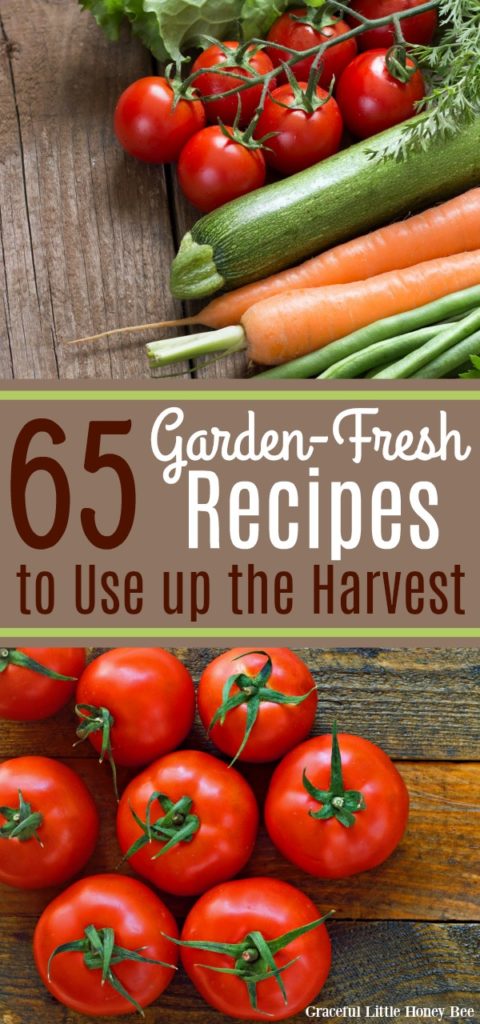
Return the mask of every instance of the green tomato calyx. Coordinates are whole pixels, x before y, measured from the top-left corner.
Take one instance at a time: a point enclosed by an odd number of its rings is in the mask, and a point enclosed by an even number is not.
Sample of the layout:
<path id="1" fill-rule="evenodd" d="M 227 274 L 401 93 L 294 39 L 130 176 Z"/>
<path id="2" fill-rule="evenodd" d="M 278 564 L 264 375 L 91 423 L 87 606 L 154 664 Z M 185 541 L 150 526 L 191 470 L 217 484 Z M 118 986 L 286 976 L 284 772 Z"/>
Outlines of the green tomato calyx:
<path id="1" fill-rule="evenodd" d="M 200 819 L 197 815 L 191 813 L 193 801 L 189 796 L 184 796 L 174 803 L 166 794 L 155 791 L 151 795 L 147 804 L 144 821 L 130 805 L 131 814 L 141 830 L 142 834 L 126 853 L 122 859 L 121 863 L 129 859 L 147 845 L 154 842 L 165 844 L 152 856 L 152 860 L 156 860 L 179 844 L 191 842 L 199 829 L 201 824 Z M 152 808 L 155 803 L 160 803 L 164 815 L 152 822 L 151 818 Z"/>
<path id="2" fill-rule="evenodd" d="M 47 974 L 50 981 L 52 962 L 56 956 L 71 952 L 82 952 L 85 966 L 91 970 L 102 970 L 102 984 L 107 982 L 144 1017 L 143 1009 L 137 1001 L 125 988 L 113 972 L 112 967 L 126 961 L 155 965 L 175 970 L 175 966 L 142 955 L 142 948 L 135 950 L 129 950 L 115 944 L 115 933 L 113 928 L 103 928 L 97 929 L 93 924 L 85 927 L 84 938 L 60 945 L 52 953 L 48 961 Z"/>
<path id="3" fill-rule="evenodd" d="M 55 680 L 67 682 L 76 682 L 76 677 L 73 677 L 60 674 L 36 661 L 18 649 L 12 648 L 4 648 L 0 650 L 0 673 L 4 672 L 10 665 L 27 669 L 38 674 Z"/>
<path id="4" fill-rule="evenodd" d="M 92 734 L 100 731 L 102 735 L 102 742 L 99 760 L 101 765 L 107 757 L 111 768 L 115 796 L 118 802 L 119 798 L 116 766 L 113 754 L 111 739 L 111 733 L 114 723 L 114 718 L 108 708 L 79 703 L 75 707 L 75 712 L 80 721 L 76 731 L 78 743 L 82 742 Z"/>
<path id="5" fill-rule="evenodd" d="M 209 964 L 198 964 L 197 966 L 222 974 L 238 976 L 246 985 L 252 1009 L 258 1011 L 258 1001 L 257 986 L 260 982 L 274 978 L 282 993 L 285 1005 L 289 1003 L 282 975 L 300 959 L 296 957 L 279 967 L 275 960 L 275 955 L 299 938 L 324 924 L 334 913 L 333 909 L 321 918 L 286 933 L 278 938 L 267 941 L 261 932 L 255 931 L 248 933 L 242 942 L 233 944 L 207 941 L 189 941 L 177 940 L 167 936 L 173 943 L 184 948 L 190 948 L 205 952 L 214 953 L 232 958 L 235 964 L 231 967 L 216 967 Z"/>
<path id="6" fill-rule="evenodd" d="M 305 768 L 303 775 L 303 785 L 309 796 L 322 805 L 319 811 L 309 810 L 309 816 L 316 820 L 327 820 L 334 818 L 345 827 L 350 828 L 356 823 L 355 814 L 367 808 L 362 792 L 345 789 L 343 781 L 341 754 L 338 740 L 337 725 L 335 721 L 332 731 L 332 743 L 330 789 L 326 791 L 318 789 L 309 779 Z"/>
<path id="7" fill-rule="evenodd" d="M 25 801 L 21 790 L 18 790 L 18 806 L 14 808 L 4 806 L 0 808 L 0 814 L 4 819 L 4 824 L 0 826 L 0 839 L 17 839 L 22 843 L 34 838 L 42 848 L 43 844 L 38 832 L 43 823 L 43 817 L 41 813 L 33 811 L 31 805 Z"/>
<path id="8" fill-rule="evenodd" d="M 255 676 L 249 675 L 244 671 L 231 675 L 227 680 L 223 688 L 221 704 L 215 713 L 208 727 L 209 734 L 216 724 L 224 725 L 228 713 L 243 704 L 247 705 L 247 714 L 245 730 L 241 744 L 230 764 L 231 767 L 241 755 L 247 743 L 256 722 L 262 702 L 284 705 L 298 706 L 306 700 L 315 689 L 315 686 L 305 694 L 298 696 L 289 695 L 276 691 L 268 686 L 273 670 L 272 660 L 265 651 L 252 651 L 233 659 L 237 661 L 255 655 L 262 655 L 266 660 L 259 672 Z M 231 693 L 236 686 L 237 692 Z"/>

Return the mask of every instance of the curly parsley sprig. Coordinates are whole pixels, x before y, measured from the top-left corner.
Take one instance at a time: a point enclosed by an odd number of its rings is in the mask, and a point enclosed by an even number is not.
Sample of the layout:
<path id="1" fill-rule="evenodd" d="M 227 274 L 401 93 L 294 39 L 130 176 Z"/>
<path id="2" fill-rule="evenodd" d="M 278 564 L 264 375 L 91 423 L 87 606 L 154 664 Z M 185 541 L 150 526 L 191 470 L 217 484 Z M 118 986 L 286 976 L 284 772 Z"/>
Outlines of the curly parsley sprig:
<path id="1" fill-rule="evenodd" d="M 426 77 L 428 85 L 427 99 L 422 101 L 420 113 L 414 124 L 406 123 L 401 131 L 398 143 L 382 152 L 382 157 L 392 156 L 396 159 L 405 159 L 411 151 L 425 150 L 434 139 L 451 137 L 467 123 L 480 116 L 480 0 L 439 0 L 438 10 L 440 27 L 439 37 L 431 46 L 409 45 L 408 50 Z"/>

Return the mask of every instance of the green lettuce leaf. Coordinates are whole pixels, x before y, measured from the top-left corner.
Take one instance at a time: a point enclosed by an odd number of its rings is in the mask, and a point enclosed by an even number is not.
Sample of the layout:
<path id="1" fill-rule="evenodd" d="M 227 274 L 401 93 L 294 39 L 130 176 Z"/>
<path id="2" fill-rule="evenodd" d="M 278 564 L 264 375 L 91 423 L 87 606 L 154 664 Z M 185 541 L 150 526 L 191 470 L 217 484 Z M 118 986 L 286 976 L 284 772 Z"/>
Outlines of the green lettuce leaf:
<path id="1" fill-rule="evenodd" d="M 476 379 L 480 378 L 480 357 L 476 355 L 471 355 L 469 358 L 473 368 L 466 372 L 459 374 L 460 378 L 465 379 Z"/>
<path id="2" fill-rule="evenodd" d="M 117 40 L 119 36 L 120 28 L 126 13 L 124 0 L 80 0 L 80 4 L 83 9 L 91 12 L 98 24 L 106 33 L 110 39 Z"/>
<path id="3" fill-rule="evenodd" d="M 242 29 L 242 35 L 245 40 L 255 37 L 262 37 L 266 35 L 276 18 L 284 12 L 289 5 L 290 0 L 244 0 L 241 11 Z"/>
<path id="4" fill-rule="evenodd" d="M 202 37 L 206 35 L 224 39 L 232 35 L 237 39 L 239 32 L 239 19 L 241 0 L 143 0 L 143 7 L 146 13 L 156 17 L 159 37 L 169 57 L 179 61 L 186 50 L 201 43 Z"/>
<path id="5" fill-rule="evenodd" d="M 164 43 L 161 34 L 157 17 L 155 12 L 147 10 L 144 0 L 125 0 L 125 11 L 130 21 L 133 33 L 137 36 L 146 48 L 149 49 L 158 61 L 163 62 L 170 60 L 172 56 L 169 52 Z"/>
<path id="6" fill-rule="evenodd" d="M 266 34 L 274 21 L 289 5 L 290 0 L 80 0 L 81 6 L 92 13 L 98 23 L 112 39 L 118 39 L 123 18 L 128 18 L 134 32 L 159 61 L 180 60 L 187 49 L 201 45 L 202 37 L 207 36 L 224 39 L 241 37 L 246 40 Z"/>

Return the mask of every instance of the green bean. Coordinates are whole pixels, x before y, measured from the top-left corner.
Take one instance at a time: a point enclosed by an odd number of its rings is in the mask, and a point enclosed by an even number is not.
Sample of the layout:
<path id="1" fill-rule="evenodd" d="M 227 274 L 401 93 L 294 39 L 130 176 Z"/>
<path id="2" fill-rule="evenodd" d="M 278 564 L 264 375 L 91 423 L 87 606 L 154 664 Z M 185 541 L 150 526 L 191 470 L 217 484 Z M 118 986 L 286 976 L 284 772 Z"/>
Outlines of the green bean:
<path id="1" fill-rule="evenodd" d="M 371 379 L 375 377 L 377 373 L 389 366 L 391 362 L 386 362 L 377 365 L 370 370 L 364 375 L 364 379 Z"/>
<path id="2" fill-rule="evenodd" d="M 480 330 L 478 330 L 426 364 L 418 371 L 412 375 L 413 380 L 421 378 L 426 379 L 438 379 L 446 376 L 452 371 L 461 369 L 465 362 L 467 356 L 480 354 Z"/>
<path id="3" fill-rule="evenodd" d="M 462 340 L 472 335 L 480 326 L 480 308 L 477 308 L 461 321 L 445 328 L 433 339 L 423 345 L 414 352 L 406 355 L 386 369 L 378 373 L 374 379 L 403 379 L 413 376 L 416 372 Z"/>
<path id="4" fill-rule="evenodd" d="M 258 374 L 256 378 L 287 379 L 303 379 L 317 376 L 334 363 L 372 344 L 448 319 L 461 313 L 465 315 L 480 304 L 480 285 L 450 294 L 421 307 L 376 322 L 358 330 L 313 352 L 281 365 L 273 367 Z"/>
<path id="5" fill-rule="evenodd" d="M 332 365 L 320 375 L 317 379 L 352 379 L 358 377 L 373 366 L 377 366 L 377 371 L 390 365 L 393 359 L 413 351 L 423 343 L 430 340 L 437 335 L 444 325 L 434 325 L 373 344 Z M 389 363 L 384 361 L 390 356 Z"/>

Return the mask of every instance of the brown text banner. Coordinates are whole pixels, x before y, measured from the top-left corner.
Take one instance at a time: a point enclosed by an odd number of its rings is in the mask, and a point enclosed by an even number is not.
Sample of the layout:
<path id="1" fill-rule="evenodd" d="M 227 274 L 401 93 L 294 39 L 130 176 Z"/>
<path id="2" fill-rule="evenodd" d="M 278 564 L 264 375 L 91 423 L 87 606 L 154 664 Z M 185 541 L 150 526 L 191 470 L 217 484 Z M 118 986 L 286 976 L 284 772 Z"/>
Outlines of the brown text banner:
<path id="1" fill-rule="evenodd" d="M 128 390 L 100 385 L 50 387 L 6 385 L 0 393 L 2 498 L 2 586 L 0 596 L 0 629 L 4 644 L 24 639 L 79 637 L 93 640 L 183 638 L 190 642 L 241 638 L 371 643 L 377 641 L 461 643 L 480 636 L 478 589 L 480 558 L 477 536 L 480 435 L 480 389 L 473 383 L 378 385 L 369 383 L 260 385 L 244 382 L 193 385 L 185 388 L 164 381 Z"/>

